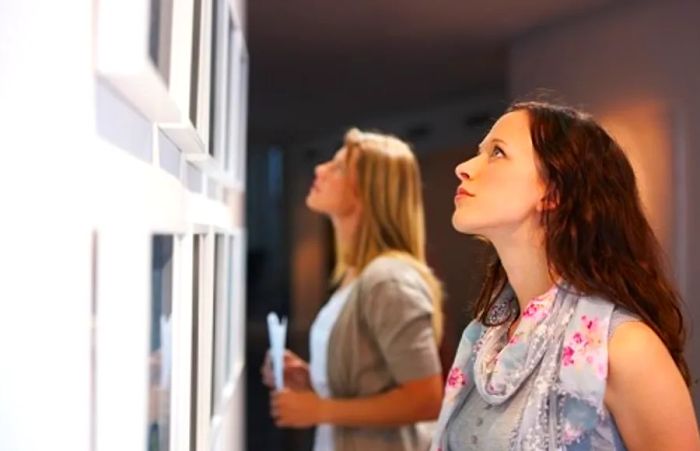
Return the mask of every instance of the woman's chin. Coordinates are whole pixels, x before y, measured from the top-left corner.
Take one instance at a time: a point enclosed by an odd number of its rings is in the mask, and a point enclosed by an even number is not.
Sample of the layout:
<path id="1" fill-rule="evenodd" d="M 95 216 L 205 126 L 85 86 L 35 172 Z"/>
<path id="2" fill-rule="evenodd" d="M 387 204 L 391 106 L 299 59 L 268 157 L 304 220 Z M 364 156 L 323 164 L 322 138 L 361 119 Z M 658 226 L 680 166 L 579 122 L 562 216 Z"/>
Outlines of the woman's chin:
<path id="1" fill-rule="evenodd" d="M 457 213 L 455 212 L 452 217 L 452 225 L 455 230 L 460 233 L 467 234 L 472 234 L 473 232 L 471 229 L 470 224 L 462 219 L 460 220 Z"/>
<path id="2" fill-rule="evenodd" d="M 327 214 L 327 213 L 323 207 L 323 206 L 318 203 L 316 199 L 314 199 L 313 194 L 309 194 L 306 199 L 305 203 L 307 207 L 307 208 L 313 212 L 323 214 Z"/>
<path id="3" fill-rule="evenodd" d="M 473 221 L 465 220 L 464 218 L 460 218 L 455 214 L 452 218 L 452 225 L 455 230 L 460 233 L 468 235 L 482 235 L 485 231 L 483 224 L 478 224 Z"/>
<path id="4" fill-rule="evenodd" d="M 316 202 L 315 204 L 313 197 L 312 199 L 312 194 L 308 194 L 305 200 L 305 204 L 307 208 L 315 212 L 317 211 L 317 209 Z"/>

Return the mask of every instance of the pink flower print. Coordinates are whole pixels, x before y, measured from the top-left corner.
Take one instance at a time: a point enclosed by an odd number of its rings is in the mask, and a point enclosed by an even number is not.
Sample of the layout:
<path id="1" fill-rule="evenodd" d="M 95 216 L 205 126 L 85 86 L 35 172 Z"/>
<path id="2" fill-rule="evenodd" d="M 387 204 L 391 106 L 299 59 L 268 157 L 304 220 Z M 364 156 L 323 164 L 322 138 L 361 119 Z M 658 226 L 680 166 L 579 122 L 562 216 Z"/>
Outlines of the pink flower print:
<path id="1" fill-rule="evenodd" d="M 567 421 L 565 421 L 563 425 L 562 435 L 562 439 L 563 443 L 567 445 L 572 443 L 578 439 L 581 435 L 583 431 L 581 429 L 574 426 Z"/>
<path id="2" fill-rule="evenodd" d="M 466 384 L 466 379 L 464 374 L 459 368 L 454 367 L 450 371 L 447 378 L 447 386 L 450 388 L 455 388 L 463 386 Z"/>
<path id="3" fill-rule="evenodd" d="M 581 318 L 585 328 L 591 331 L 597 326 L 597 320 L 595 319 L 589 318 L 585 315 L 584 314 Z"/>
<path id="4" fill-rule="evenodd" d="M 573 348 L 569 346 L 565 346 L 563 349 L 562 362 L 564 366 L 574 365 L 574 361 L 573 356 L 575 352 Z"/>
<path id="5" fill-rule="evenodd" d="M 575 365 L 577 370 L 584 371 L 590 371 L 598 377 L 604 378 L 607 372 L 607 361 L 602 350 L 603 346 L 603 338 L 599 318 L 582 315 L 576 332 L 571 335 L 564 347 L 562 353 L 562 363 L 564 367 L 568 366 Z"/>
<path id="6" fill-rule="evenodd" d="M 523 317 L 529 318 L 530 317 L 534 317 L 540 308 L 540 307 L 541 306 L 536 303 L 532 302 L 527 307 L 523 313 Z"/>

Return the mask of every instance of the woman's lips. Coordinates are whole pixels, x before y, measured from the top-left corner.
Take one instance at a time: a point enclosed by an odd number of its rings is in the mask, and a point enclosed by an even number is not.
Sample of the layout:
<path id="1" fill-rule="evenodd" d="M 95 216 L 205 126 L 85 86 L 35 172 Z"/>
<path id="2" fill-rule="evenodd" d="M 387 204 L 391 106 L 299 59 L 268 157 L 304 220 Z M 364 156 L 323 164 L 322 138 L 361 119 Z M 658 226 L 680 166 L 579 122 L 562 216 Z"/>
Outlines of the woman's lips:
<path id="1" fill-rule="evenodd" d="M 461 198 L 466 197 L 474 197 L 474 195 L 462 187 L 458 187 L 456 191 L 455 197 L 455 201 Z"/>

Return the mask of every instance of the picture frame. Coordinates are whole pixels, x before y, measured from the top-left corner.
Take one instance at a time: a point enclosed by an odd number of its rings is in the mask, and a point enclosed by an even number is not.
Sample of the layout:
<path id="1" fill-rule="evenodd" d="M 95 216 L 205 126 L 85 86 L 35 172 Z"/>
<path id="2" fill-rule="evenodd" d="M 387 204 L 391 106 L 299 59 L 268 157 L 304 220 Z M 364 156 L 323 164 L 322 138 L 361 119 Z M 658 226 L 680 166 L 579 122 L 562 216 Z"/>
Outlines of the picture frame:
<path id="1" fill-rule="evenodd" d="M 244 276 L 246 269 L 246 236 L 244 228 L 235 228 L 229 238 L 229 247 L 231 266 L 228 279 L 230 284 L 227 292 L 229 308 L 228 318 L 229 322 L 228 330 L 230 334 L 227 338 L 226 362 L 224 371 L 225 379 L 225 394 L 230 395 L 242 374 L 245 358 L 246 297 Z"/>
<path id="2" fill-rule="evenodd" d="M 247 110 L 248 60 L 244 37 L 240 22 L 235 11 L 231 9 L 231 2 L 227 0 L 210 0 L 212 32 L 212 47 L 209 77 L 210 85 L 209 110 L 210 126 L 206 153 L 188 153 L 187 158 L 223 187 L 241 190 L 244 185 L 244 161 L 245 133 L 239 131 L 238 127 L 247 127 Z"/>
<path id="3" fill-rule="evenodd" d="M 170 92 L 171 77 L 175 74 L 171 65 L 171 59 L 173 44 L 173 21 L 174 2 L 179 0 L 123 1 L 117 0 L 100 0 L 96 12 L 95 34 L 96 40 L 95 65 L 96 73 L 143 115 L 154 122 L 166 122 L 177 121 L 180 116 L 180 111 Z"/>
<path id="4" fill-rule="evenodd" d="M 209 415 L 212 419 L 219 414 L 223 401 L 224 373 L 226 342 L 227 314 L 227 293 L 228 285 L 226 281 L 229 271 L 229 250 L 227 244 L 230 237 L 218 230 L 214 235 L 214 262 L 213 305 L 212 338 L 213 348 L 211 363 L 211 399 Z"/>
<path id="5" fill-rule="evenodd" d="M 173 32 L 176 37 L 171 54 L 171 78 L 170 93 L 176 104 L 180 113 L 177 119 L 170 121 L 159 121 L 159 127 L 183 152 L 190 161 L 199 161 L 207 158 L 210 137 L 209 122 L 210 113 L 212 48 L 214 41 L 212 34 L 213 7 L 215 0 L 174 0 Z"/>
<path id="6" fill-rule="evenodd" d="M 226 147 L 228 151 L 226 155 L 225 170 L 232 181 L 233 186 L 240 189 L 244 186 L 246 134 L 247 122 L 247 99 L 249 62 L 243 33 L 241 28 L 232 23 L 230 27 L 230 35 L 228 84 L 229 96 L 227 134 Z"/>
<path id="7" fill-rule="evenodd" d="M 151 293 L 149 305 L 150 311 L 149 357 L 148 362 L 149 369 L 148 424 L 147 450 L 152 451 L 168 451 L 172 449 L 171 431 L 174 425 L 172 412 L 173 372 L 174 319 L 175 295 L 177 291 L 174 286 L 176 261 L 175 256 L 176 236 L 171 234 L 154 234 L 151 239 L 151 275 L 150 279 Z"/>

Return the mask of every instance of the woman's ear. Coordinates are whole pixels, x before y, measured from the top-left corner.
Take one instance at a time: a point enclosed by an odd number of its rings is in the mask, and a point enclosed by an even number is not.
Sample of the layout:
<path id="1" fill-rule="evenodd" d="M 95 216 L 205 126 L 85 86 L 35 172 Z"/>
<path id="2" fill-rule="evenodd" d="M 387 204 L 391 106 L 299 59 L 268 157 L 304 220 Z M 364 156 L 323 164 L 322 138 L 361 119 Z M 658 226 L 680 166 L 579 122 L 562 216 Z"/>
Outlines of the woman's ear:
<path id="1" fill-rule="evenodd" d="M 546 193 L 544 197 L 539 202 L 537 207 L 537 211 L 541 213 L 542 212 L 556 209 L 559 204 L 559 196 L 555 191 L 550 189 Z"/>

